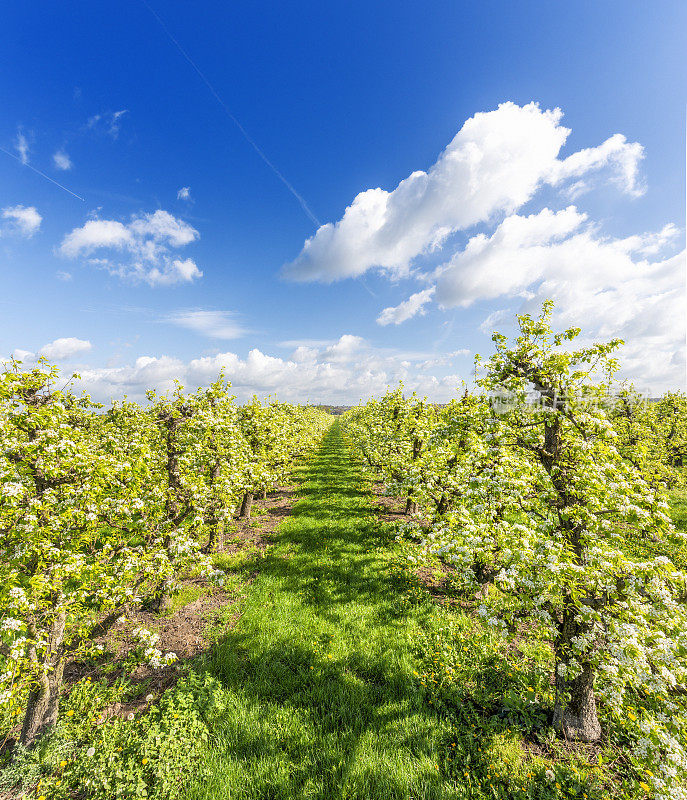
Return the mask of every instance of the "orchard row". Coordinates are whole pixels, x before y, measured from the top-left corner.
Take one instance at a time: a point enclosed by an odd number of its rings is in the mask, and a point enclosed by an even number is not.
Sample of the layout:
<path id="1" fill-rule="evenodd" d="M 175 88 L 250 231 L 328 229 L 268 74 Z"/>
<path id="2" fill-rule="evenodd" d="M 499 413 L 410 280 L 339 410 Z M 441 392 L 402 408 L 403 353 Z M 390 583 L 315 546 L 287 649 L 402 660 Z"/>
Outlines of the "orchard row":
<path id="1" fill-rule="evenodd" d="M 248 516 L 253 498 L 285 482 L 296 460 L 306 455 L 318 442 L 332 419 L 314 408 L 271 402 L 236 405 L 224 378 L 192 394 L 178 386 L 170 398 L 149 393 L 147 406 L 123 400 L 106 409 L 57 385 L 58 371 L 43 363 L 27 372 L 14 362 L 0 376 L 0 698 L 2 709 L 24 714 L 20 741 L 28 744 L 57 719 L 63 670 L 66 660 L 88 650 L 94 637 L 102 634 L 127 610 L 143 603 L 163 611 L 183 574 L 202 574 L 221 585 L 225 574 L 213 567 L 212 556 L 232 515 Z M 160 663 L 161 655 L 150 642 L 150 663 Z"/>
<path id="2" fill-rule="evenodd" d="M 494 333 L 495 355 L 479 364 L 479 390 L 441 407 L 397 390 L 350 411 L 343 420 L 347 439 L 370 469 L 385 482 L 388 493 L 405 499 L 407 519 L 399 534 L 421 544 L 414 552 L 429 553 L 451 566 L 454 582 L 488 629 L 503 637 L 504 648 L 512 648 L 522 636 L 536 636 L 548 643 L 550 679 L 555 698 L 550 719 L 559 735 L 569 740 L 622 742 L 655 797 L 687 798 L 687 576 L 680 561 L 659 553 L 684 551 L 684 537 L 670 524 L 667 488 L 682 484 L 687 450 L 687 399 L 676 393 L 650 404 L 613 379 L 617 341 L 575 349 L 578 328 L 555 334 L 550 327 L 551 304 L 546 304 L 541 317 L 520 316 L 520 334 L 514 342 Z"/>

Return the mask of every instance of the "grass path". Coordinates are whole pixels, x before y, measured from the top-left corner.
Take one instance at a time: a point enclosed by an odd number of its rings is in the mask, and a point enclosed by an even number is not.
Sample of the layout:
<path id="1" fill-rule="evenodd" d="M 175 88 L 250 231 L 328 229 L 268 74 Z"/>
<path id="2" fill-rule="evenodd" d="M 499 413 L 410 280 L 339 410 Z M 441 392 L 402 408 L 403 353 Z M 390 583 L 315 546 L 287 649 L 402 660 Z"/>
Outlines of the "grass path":
<path id="1" fill-rule="evenodd" d="M 212 670 L 229 692 L 230 705 L 214 741 L 208 745 L 204 773 L 213 777 L 189 788 L 188 800 L 262 798 L 356 798 L 360 800 L 448 799 L 459 796 L 437 770 L 438 754 L 451 732 L 417 694 L 413 647 L 428 612 L 400 603 L 402 590 L 389 570 L 390 552 L 378 542 L 370 493 L 359 468 L 351 459 L 335 423 L 315 457 L 303 471 L 300 498 L 291 516 L 280 525 L 274 546 L 268 550 L 258 577 L 252 584 L 239 624 L 216 645 Z"/>

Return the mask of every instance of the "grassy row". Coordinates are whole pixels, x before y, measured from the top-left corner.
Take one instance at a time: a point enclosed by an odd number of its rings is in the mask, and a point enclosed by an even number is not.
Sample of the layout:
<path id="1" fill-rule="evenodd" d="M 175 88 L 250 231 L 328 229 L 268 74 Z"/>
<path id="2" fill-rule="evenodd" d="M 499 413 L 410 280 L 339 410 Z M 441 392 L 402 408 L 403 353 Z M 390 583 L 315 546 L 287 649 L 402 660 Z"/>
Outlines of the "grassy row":
<path id="1" fill-rule="evenodd" d="M 188 787 L 189 798 L 366 798 L 437 798 L 445 796 L 439 764 L 452 730 L 426 702 L 418 678 L 416 645 L 433 610 L 401 603 L 405 589 L 392 569 L 390 552 L 379 539 L 378 526 L 365 481 L 344 446 L 336 426 L 302 476 L 300 499 L 290 517 L 281 524 L 277 542 L 268 552 L 236 628 L 216 645 L 211 670 L 224 686 L 231 711 L 218 726 L 199 781 Z"/>

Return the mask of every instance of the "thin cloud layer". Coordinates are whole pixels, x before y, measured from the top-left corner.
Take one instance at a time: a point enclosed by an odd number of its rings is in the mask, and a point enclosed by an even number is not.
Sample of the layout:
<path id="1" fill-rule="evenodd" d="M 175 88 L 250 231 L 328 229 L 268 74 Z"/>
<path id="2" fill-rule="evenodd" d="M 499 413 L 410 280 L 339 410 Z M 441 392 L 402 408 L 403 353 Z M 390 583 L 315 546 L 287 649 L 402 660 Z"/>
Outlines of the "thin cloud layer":
<path id="1" fill-rule="evenodd" d="M 196 309 L 179 310 L 169 315 L 164 319 L 173 324 L 211 338 L 227 340 L 239 338 L 245 335 L 247 331 L 235 318 L 233 313 L 228 311 L 219 311 Z"/>
<path id="2" fill-rule="evenodd" d="M 15 140 L 15 148 L 22 164 L 27 165 L 29 162 L 29 155 L 30 149 L 28 139 L 21 130 L 17 132 L 17 136 Z"/>
<path id="3" fill-rule="evenodd" d="M 536 102 L 521 107 L 509 101 L 494 111 L 476 114 L 469 118 L 429 171 L 414 171 L 392 191 L 376 188 L 359 193 L 339 221 L 323 225 L 305 243 L 299 256 L 283 269 L 284 276 L 290 280 L 330 282 L 360 275 L 372 268 L 380 268 L 397 277 L 407 275 L 414 259 L 442 246 L 452 233 L 489 220 L 499 213 L 509 214 L 526 204 L 543 185 L 559 185 L 605 167 L 613 168 L 616 179 L 625 191 L 637 194 L 637 165 L 643 154 L 642 147 L 617 134 L 597 147 L 585 149 L 562 160 L 557 157 L 571 131 L 561 125 L 562 113 L 560 109 L 542 111 Z"/>
<path id="4" fill-rule="evenodd" d="M 128 113 L 128 109 L 124 109 L 113 112 L 109 111 L 91 116 L 87 121 L 87 128 L 94 130 L 99 130 L 105 133 L 113 139 L 117 139 L 120 131 L 124 116 Z"/>
<path id="5" fill-rule="evenodd" d="M 193 260 L 189 258 L 183 260 L 175 256 L 171 251 L 189 244 L 200 238 L 199 232 L 187 223 L 160 209 L 152 213 L 133 216 L 128 224 L 113 220 L 90 219 L 81 228 L 76 228 L 64 237 L 59 249 L 61 255 L 68 258 L 86 257 L 90 264 L 105 269 L 111 274 L 136 283 L 146 283 L 151 286 L 164 286 L 191 282 L 201 277 L 202 273 Z M 96 252 L 103 255 L 92 257 Z"/>
<path id="6" fill-rule="evenodd" d="M 397 306 L 383 309 L 376 321 L 379 325 L 384 326 L 391 324 L 398 325 L 406 321 L 419 314 L 423 314 L 425 307 L 431 300 L 435 292 L 435 288 L 432 287 L 413 294 L 406 300 L 402 302 Z"/>

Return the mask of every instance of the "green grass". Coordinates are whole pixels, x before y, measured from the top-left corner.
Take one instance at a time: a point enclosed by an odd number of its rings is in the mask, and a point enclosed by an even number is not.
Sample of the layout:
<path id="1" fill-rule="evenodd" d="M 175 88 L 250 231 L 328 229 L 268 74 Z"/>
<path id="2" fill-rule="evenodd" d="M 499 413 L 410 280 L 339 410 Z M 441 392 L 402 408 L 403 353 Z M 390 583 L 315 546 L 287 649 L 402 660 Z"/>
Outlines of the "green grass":
<path id="1" fill-rule="evenodd" d="M 390 566 L 391 553 L 382 545 L 367 485 L 345 448 L 336 424 L 318 454 L 301 474 L 300 498 L 291 516 L 280 525 L 275 546 L 268 551 L 242 610 L 241 622 L 217 644 L 210 669 L 226 689 L 229 711 L 218 725 L 202 771 L 204 779 L 188 788 L 187 798 L 232 798 L 357 798 L 361 800 L 461 797 L 463 792 L 453 792 L 437 768 L 452 730 L 426 702 L 418 684 L 415 645 L 433 610 L 423 606 L 410 609 L 399 602 L 404 592 Z"/>
<path id="2" fill-rule="evenodd" d="M 211 590 L 209 587 L 195 584 L 188 584 L 182 586 L 170 599 L 168 607 L 162 616 L 171 617 L 180 609 L 200 598 L 209 594 Z"/>

